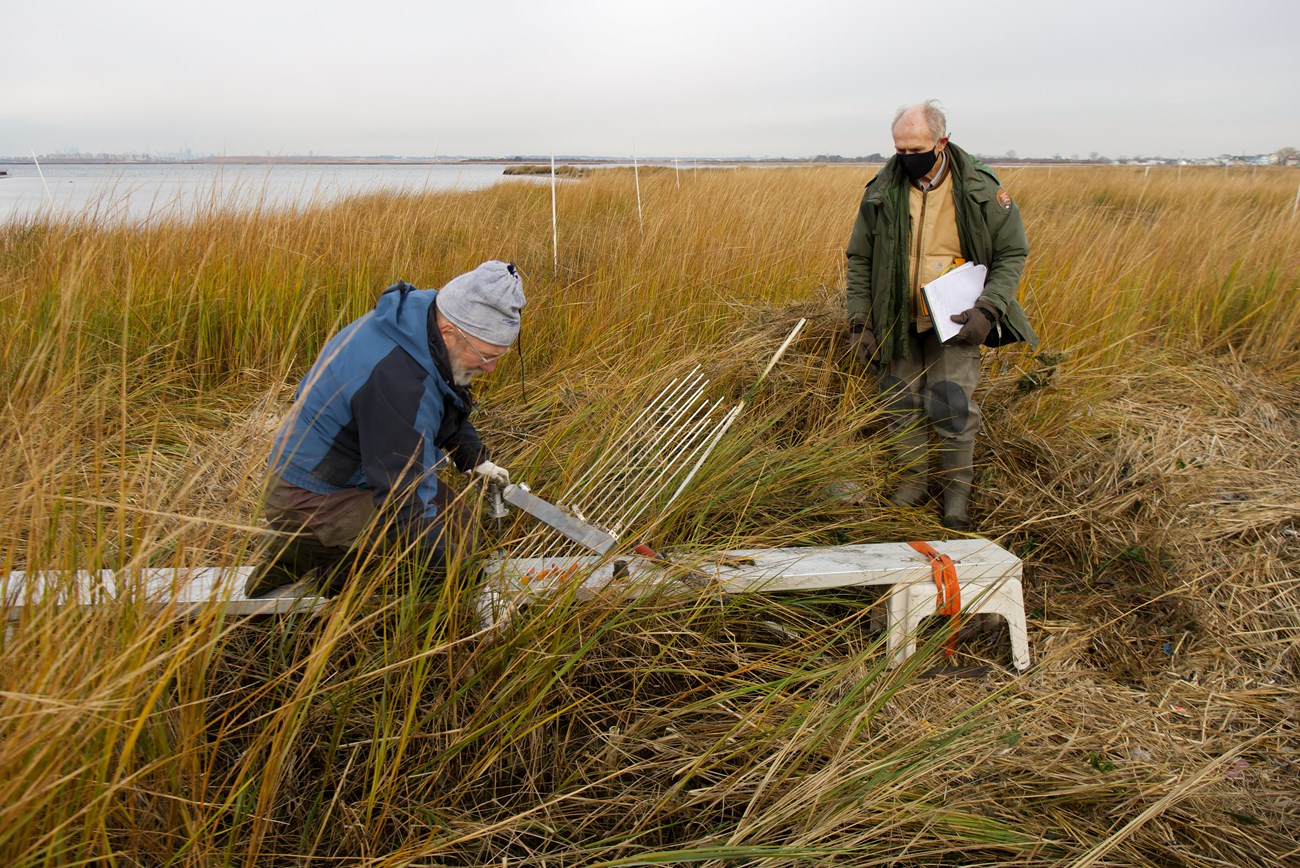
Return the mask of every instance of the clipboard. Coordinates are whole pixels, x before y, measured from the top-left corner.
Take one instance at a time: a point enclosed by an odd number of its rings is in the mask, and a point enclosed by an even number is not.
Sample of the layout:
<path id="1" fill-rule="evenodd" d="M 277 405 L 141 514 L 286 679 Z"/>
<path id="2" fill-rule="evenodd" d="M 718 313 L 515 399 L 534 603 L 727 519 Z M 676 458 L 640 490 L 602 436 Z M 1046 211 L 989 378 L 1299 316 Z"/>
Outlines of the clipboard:
<path id="1" fill-rule="evenodd" d="M 988 269 L 984 265 L 967 262 L 925 284 L 921 289 L 937 335 L 941 343 L 949 340 L 960 331 L 962 325 L 951 321 L 950 316 L 970 310 L 983 291 Z"/>

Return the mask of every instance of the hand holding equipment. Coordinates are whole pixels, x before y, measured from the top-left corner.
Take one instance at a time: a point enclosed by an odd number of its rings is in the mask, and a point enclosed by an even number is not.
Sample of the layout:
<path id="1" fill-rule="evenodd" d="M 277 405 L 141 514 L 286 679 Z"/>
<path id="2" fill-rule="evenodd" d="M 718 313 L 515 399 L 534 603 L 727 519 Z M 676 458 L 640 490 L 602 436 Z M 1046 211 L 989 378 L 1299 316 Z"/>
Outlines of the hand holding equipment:
<path id="1" fill-rule="evenodd" d="M 477 474 L 489 482 L 498 486 L 503 487 L 510 485 L 510 479 L 508 470 L 490 461 L 484 461 L 473 468 L 473 472 Z"/>

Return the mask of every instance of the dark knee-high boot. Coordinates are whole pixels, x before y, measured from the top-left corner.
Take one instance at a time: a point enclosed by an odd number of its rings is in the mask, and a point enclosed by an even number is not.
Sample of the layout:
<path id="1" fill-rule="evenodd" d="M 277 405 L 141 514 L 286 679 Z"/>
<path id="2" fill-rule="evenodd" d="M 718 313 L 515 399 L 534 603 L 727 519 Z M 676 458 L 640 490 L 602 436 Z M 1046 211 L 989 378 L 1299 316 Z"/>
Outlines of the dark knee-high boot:
<path id="1" fill-rule="evenodd" d="M 911 507 L 921 502 L 927 494 L 927 486 L 929 457 L 927 453 L 929 444 L 927 425 L 916 424 L 895 433 L 897 437 L 894 458 L 900 468 L 899 483 L 889 500 L 896 506 Z"/>
<path id="2" fill-rule="evenodd" d="M 973 479 L 973 443 L 945 444 L 940 453 L 943 471 L 943 502 L 942 525 L 950 530 L 967 531 L 971 526 L 968 511 Z"/>
<path id="3" fill-rule="evenodd" d="M 899 483 L 889 499 L 896 506 L 910 507 L 917 505 L 927 494 L 929 431 L 928 420 L 923 412 L 920 395 L 909 390 L 904 379 L 887 375 L 881 382 L 881 395 L 889 412 L 888 429 L 893 442 L 893 464 L 899 469 Z"/>

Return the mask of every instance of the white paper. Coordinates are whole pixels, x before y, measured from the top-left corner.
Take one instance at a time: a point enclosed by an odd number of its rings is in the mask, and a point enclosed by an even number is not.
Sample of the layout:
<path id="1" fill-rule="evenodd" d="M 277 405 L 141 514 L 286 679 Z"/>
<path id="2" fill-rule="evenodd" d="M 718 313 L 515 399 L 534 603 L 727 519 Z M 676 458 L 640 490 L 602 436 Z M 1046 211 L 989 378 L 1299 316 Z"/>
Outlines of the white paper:
<path id="1" fill-rule="evenodd" d="M 988 270 L 986 266 L 967 262 L 929 282 L 922 289 L 939 341 L 945 342 L 955 336 L 961 329 L 961 324 L 952 322 L 950 317 L 970 309 L 982 293 Z"/>

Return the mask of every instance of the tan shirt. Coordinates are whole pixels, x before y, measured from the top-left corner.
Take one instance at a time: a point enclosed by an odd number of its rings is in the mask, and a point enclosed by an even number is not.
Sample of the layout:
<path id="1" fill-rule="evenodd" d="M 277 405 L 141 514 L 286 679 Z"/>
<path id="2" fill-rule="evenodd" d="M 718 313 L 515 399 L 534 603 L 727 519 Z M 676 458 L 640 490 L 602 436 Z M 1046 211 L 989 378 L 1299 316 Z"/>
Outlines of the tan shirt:
<path id="1" fill-rule="evenodd" d="M 910 186 L 909 197 L 911 228 L 909 244 L 909 268 L 911 292 L 911 317 L 920 333 L 932 329 L 933 325 L 919 288 L 960 262 L 962 258 L 949 167 L 947 163 L 933 185 L 926 191 L 914 183 Z"/>

